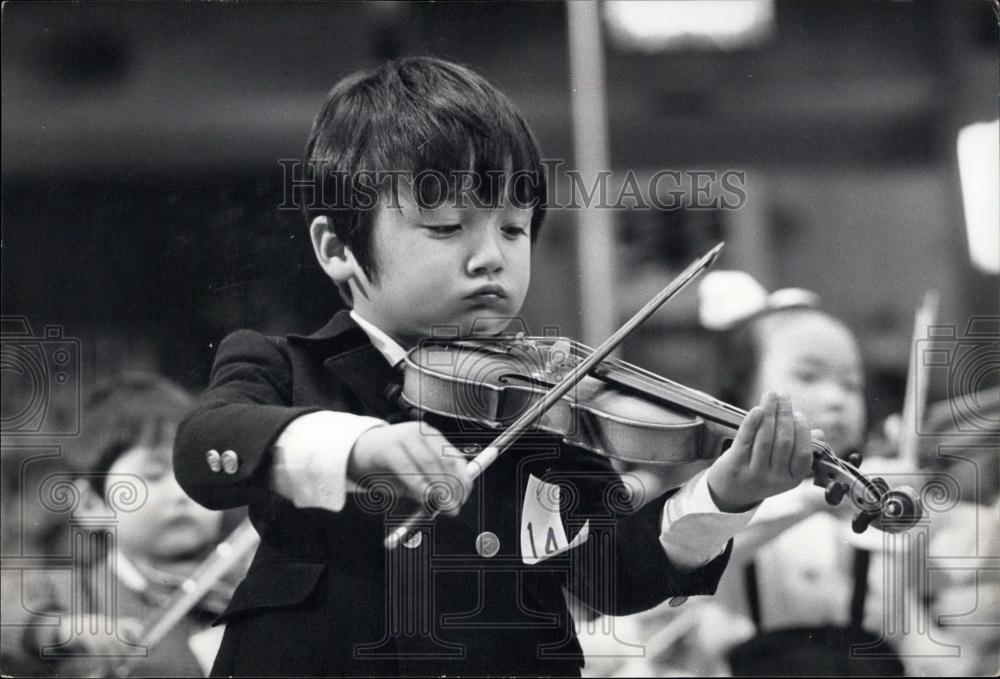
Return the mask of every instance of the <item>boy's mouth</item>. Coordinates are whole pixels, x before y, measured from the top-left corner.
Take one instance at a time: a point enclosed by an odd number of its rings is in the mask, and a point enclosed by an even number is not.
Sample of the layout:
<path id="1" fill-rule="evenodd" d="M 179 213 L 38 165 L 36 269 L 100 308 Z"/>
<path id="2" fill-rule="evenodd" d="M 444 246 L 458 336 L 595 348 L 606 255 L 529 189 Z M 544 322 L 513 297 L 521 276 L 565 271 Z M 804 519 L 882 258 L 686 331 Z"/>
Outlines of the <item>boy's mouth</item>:
<path id="1" fill-rule="evenodd" d="M 477 301 L 485 301 L 506 299 L 507 295 L 503 287 L 495 284 L 484 285 L 465 297 L 467 299 Z"/>
<path id="2" fill-rule="evenodd" d="M 180 513 L 171 517 L 165 521 L 163 523 L 164 528 L 168 530 L 185 528 L 198 525 L 197 521 L 194 517 L 184 513 Z"/>

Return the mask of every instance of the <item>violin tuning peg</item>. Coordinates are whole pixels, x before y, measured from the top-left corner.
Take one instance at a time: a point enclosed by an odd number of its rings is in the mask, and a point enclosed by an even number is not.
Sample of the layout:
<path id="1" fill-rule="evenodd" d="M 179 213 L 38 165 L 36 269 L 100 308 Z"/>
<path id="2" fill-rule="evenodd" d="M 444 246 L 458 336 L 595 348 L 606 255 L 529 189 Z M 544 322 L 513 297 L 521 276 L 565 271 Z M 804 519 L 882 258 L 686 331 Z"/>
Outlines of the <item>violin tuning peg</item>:
<path id="1" fill-rule="evenodd" d="M 848 463 L 849 463 L 856 468 L 860 468 L 862 461 L 862 455 L 858 452 L 853 452 L 848 455 L 846 459 Z"/>
<path id="2" fill-rule="evenodd" d="M 844 484 L 838 482 L 834 482 L 827 487 L 825 493 L 825 498 L 827 503 L 832 506 L 836 506 L 840 504 L 846 491 Z"/>
<path id="3" fill-rule="evenodd" d="M 864 512 L 859 512 L 852 518 L 852 530 L 857 534 L 864 533 L 870 524 L 871 520 L 870 516 Z"/>

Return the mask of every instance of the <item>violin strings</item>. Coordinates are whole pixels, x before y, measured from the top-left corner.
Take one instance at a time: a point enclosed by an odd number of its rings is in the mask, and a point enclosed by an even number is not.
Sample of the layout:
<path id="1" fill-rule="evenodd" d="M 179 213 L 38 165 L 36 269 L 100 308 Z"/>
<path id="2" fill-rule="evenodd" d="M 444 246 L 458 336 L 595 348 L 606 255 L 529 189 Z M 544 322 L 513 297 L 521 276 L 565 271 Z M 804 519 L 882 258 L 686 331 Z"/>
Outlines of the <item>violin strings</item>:
<path id="1" fill-rule="evenodd" d="M 679 394 L 692 399 L 700 405 L 718 410 L 727 415 L 745 418 L 748 411 L 732 405 L 707 393 L 676 382 L 634 364 L 617 359 L 606 359 L 607 363 L 638 381 L 649 386 L 651 390 L 666 387 L 673 389 Z M 827 443 L 812 437 L 810 442 L 817 448 L 818 452 L 846 473 L 868 485 L 866 477 L 855 473 L 853 468 L 843 462 L 833 451 Z M 574 340 L 569 340 L 572 353 L 579 358 L 593 351 L 591 347 Z"/>
<path id="2" fill-rule="evenodd" d="M 746 412 L 707 393 L 676 382 L 634 364 L 616 359 L 606 359 L 607 363 L 616 368 L 653 388 L 671 388 L 683 396 L 690 398 L 700 405 L 721 411 L 726 415 L 736 416 L 742 419 L 746 416 Z M 584 355 L 588 351 L 592 351 L 588 346 L 572 340 L 573 347 L 577 352 Z"/>
<path id="3" fill-rule="evenodd" d="M 707 405 L 741 417 L 746 417 L 746 411 L 731 405 L 707 393 L 679 383 L 651 372 L 639 366 L 626 362 L 612 359 L 615 366 L 629 371 L 637 377 L 647 379 L 649 383 L 661 382 L 695 399 L 700 399 Z"/>
<path id="4" fill-rule="evenodd" d="M 747 411 L 727 403 L 709 394 L 676 382 L 634 364 L 622 360 L 609 358 L 605 362 L 623 373 L 648 386 L 651 392 L 666 387 L 673 389 L 680 395 L 686 396 L 702 406 L 717 409 L 725 414 L 745 418 Z M 867 491 L 879 494 L 875 484 L 865 475 L 838 457 L 827 443 L 811 437 L 811 443 L 817 450 L 813 453 L 826 463 L 832 465 L 849 478 L 860 484 Z M 577 358 L 582 358 L 593 352 L 592 348 L 574 340 L 569 340 L 571 353 Z"/>

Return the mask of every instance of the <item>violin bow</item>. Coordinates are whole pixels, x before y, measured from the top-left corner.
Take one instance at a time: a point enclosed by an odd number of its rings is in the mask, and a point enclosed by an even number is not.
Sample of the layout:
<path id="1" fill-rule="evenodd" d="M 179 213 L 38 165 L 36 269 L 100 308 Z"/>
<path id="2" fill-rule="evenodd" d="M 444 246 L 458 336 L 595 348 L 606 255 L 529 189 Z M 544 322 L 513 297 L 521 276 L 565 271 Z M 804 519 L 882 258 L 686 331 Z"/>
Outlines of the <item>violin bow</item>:
<path id="1" fill-rule="evenodd" d="M 704 255 L 694 261 L 588 356 L 566 373 L 565 377 L 541 398 L 528 408 L 505 430 L 474 458 L 468 462 L 464 471 L 473 482 L 534 422 L 542 416 L 620 345 L 623 340 L 658 309 L 682 290 L 716 261 L 725 243 L 720 242 Z M 385 548 L 391 550 L 406 542 L 419 532 L 417 524 L 435 518 L 440 511 L 422 507 L 394 530 L 384 540 Z"/>
<path id="2" fill-rule="evenodd" d="M 245 519 L 224 541 L 218 544 L 212 552 L 180 586 L 178 592 L 159 618 L 145 628 L 136 644 L 149 649 L 157 644 L 196 606 L 212 587 L 243 559 L 259 542 L 259 536 L 249 519 Z M 115 668 L 114 675 L 118 677 L 128 677 L 142 657 L 128 658 Z"/>
<path id="3" fill-rule="evenodd" d="M 927 291 L 921 305 L 916 311 L 914 321 L 914 328 L 909 351 L 909 367 L 907 375 L 906 388 L 899 433 L 898 450 L 899 457 L 914 469 L 919 468 L 918 432 L 925 415 L 929 366 L 920 360 L 919 341 L 923 338 L 930 338 L 929 329 L 936 321 L 938 305 L 938 297 L 935 291 Z"/>

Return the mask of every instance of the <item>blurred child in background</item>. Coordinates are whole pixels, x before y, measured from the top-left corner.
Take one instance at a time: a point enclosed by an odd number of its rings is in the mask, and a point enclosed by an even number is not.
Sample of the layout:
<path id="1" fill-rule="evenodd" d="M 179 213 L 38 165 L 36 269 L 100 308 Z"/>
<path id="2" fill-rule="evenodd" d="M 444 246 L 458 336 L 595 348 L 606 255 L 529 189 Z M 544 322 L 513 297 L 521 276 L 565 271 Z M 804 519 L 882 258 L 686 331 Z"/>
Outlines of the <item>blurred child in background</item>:
<path id="1" fill-rule="evenodd" d="M 891 643 L 880 644 L 877 658 L 851 658 L 851 645 L 878 643 L 883 625 L 881 562 L 869 549 L 882 547 L 879 538 L 856 547 L 847 500 L 838 509 L 827 505 L 822 491 L 808 479 L 798 487 L 764 501 L 746 529 L 735 537 L 732 564 L 715 597 L 690 602 L 681 612 L 662 607 L 643 615 L 635 626 L 621 627 L 645 646 L 646 656 L 617 668 L 617 675 L 789 675 L 822 676 L 902 674 L 903 667 Z M 705 327 L 720 332 L 720 398 L 741 408 L 753 404 L 750 395 L 764 389 L 786 394 L 839 457 L 859 451 L 865 442 L 867 421 L 862 357 L 854 333 L 837 319 L 817 308 L 818 298 L 808 291 L 788 289 L 769 295 L 748 274 L 720 271 L 707 274 L 700 287 L 700 320 Z"/>
<path id="2" fill-rule="evenodd" d="M 728 657 L 733 675 L 900 675 L 904 669 L 891 642 L 882 638 L 885 625 L 883 617 L 881 539 L 874 529 L 866 542 L 857 542 L 850 525 L 850 502 L 833 509 L 810 480 L 798 487 L 766 501 L 736 544 L 744 569 L 735 568 L 724 588 L 724 599 L 753 623 L 754 636 L 734 648 Z M 753 389 L 771 389 L 787 393 L 840 458 L 861 451 L 866 439 L 867 415 L 864 368 L 856 336 L 844 323 L 818 308 L 818 298 L 808 291 L 787 289 L 768 296 L 750 276 L 736 272 L 718 272 L 705 278 L 700 289 L 702 325 L 723 333 L 723 384 L 720 397 L 744 408 Z M 852 659 L 852 647 L 866 650 Z"/>
<path id="3" fill-rule="evenodd" d="M 109 676 L 126 657 L 140 655 L 131 667 L 131 676 L 205 676 L 221 639 L 221 629 L 210 629 L 210 623 L 226 606 L 234 588 L 231 582 L 221 583 L 158 644 L 144 651 L 137 645 L 142 630 L 151 626 L 191 572 L 201 564 L 223 537 L 225 514 L 204 509 L 191 500 L 178 486 L 172 471 L 172 448 L 177 424 L 194 401 L 186 392 L 162 377 L 143 373 L 125 373 L 109 379 L 95 389 L 84 406 L 81 450 L 95 460 L 78 485 L 82 498 L 74 519 L 89 524 L 91 537 L 82 544 L 74 542 L 74 552 L 84 549 L 82 571 L 74 573 L 74 580 L 82 585 L 83 599 L 60 597 L 47 608 L 61 614 L 61 627 L 34 626 L 25 637 L 26 646 L 47 659 L 52 674 L 66 676 L 82 673 L 99 676 Z"/>
<path id="4" fill-rule="evenodd" d="M 867 429 L 863 369 L 857 339 L 843 323 L 817 308 L 818 299 L 804 291 L 782 291 L 769 296 L 753 282 L 729 271 L 708 275 L 702 287 L 702 323 L 722 332 L 726 373 L 722 397 L 743 406 L 754 389 L 766 388 L 786 391 L 841 458 L 865 450 L 864 473 L 915 486 L 928 501 L 921 527 L 908 539 L 897 539 L 872 529 L 858 536 L 849 528 L 850 504 L 833 509 L 810 483 L 766 501 L 734 546 L 734 574 L 720 588 L 720 598 L 749 617 L 756 634 L 727 653 L 733 674 L 882 675 L 948 676 L 995 675 L 999 669 L 1000 639 L 993 605 L 1000 582 L 994 568 L 976 569 L 977 559 L 998 557 L 998 531 L 996 429 L 985 426 L 957 437 L 953 431 L 964 415 L 955 409 L 975 404 L 977 422 L 997 421 L 997 391 L 986 390 L 931 407 L 919 427 L 921 451 L 899 451 L 900 437 L 890 437 L 888 450 L 865 444 Z M 922 557 L 960 557 L 966 568 L 928 568 Z"/>

